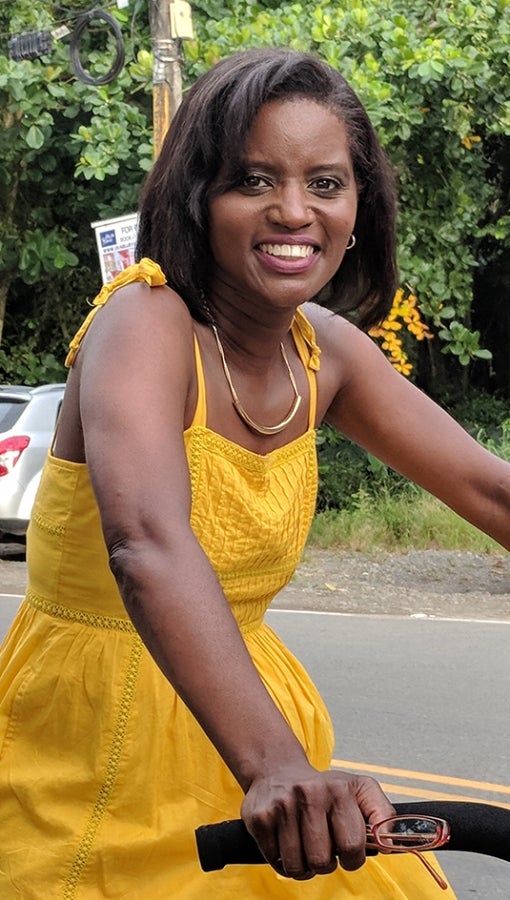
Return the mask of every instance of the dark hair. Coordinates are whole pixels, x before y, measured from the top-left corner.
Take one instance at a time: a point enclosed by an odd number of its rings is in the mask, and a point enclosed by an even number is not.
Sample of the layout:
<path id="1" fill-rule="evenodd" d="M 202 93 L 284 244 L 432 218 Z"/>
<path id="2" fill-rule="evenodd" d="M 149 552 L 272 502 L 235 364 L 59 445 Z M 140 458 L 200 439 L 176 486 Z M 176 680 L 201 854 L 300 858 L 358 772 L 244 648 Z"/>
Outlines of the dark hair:
<path id="1" fill-rule="evenodd" d="M 395 198 L 392 171 L 365 110 L 353 90 L 339 73 L 313 55 L 284 49 L 258 49 L 239 52 L 219 62 L 197 80 L 186 94 L 166 137 L 159 155 L 143 187 L 140 204 L 137 259 L 148 256 L 161 265 L 170 285 L 182 296 L 195 318 L 204 319 L 202 302 L 213 267 L 208 232 L 208 209 L 211 186 L 222 167 L 232 174 L 239 172 L 245 141 L 256 116 L 264 103 L 298 96 L 313 99 L 331 110 L 346 126 L 359 197 L 355 228 L 356 244 L 346 255 L 332 280 L 315 299 L 332 310 L 343 313 L 356 312 L 356 322 L 366 328 L 382 320 L 391 306 L 397 282 L 395 255 Z"/>

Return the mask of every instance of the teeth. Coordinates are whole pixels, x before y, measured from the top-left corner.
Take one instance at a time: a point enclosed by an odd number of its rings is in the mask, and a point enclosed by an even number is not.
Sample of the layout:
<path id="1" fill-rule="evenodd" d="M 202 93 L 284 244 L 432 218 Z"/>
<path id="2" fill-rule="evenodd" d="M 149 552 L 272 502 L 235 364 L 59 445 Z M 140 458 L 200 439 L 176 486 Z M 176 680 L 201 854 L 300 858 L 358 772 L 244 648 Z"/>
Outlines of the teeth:
<path id="1" fill-rule="evenodd" d="M 308 245 L 282 244 L 260 244 L 260 250 L 265 253 L 282 258 L 305 258 L 313 254 L 315 247 Z"/>

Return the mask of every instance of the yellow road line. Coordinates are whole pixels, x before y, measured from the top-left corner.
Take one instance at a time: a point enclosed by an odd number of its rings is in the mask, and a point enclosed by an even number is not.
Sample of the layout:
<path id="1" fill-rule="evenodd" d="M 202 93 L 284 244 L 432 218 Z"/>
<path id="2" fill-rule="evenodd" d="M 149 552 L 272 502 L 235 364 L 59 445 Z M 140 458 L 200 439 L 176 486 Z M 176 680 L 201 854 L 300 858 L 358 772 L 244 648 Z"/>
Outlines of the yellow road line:
<path id="1" fill-rule="evenodd" d="M 380 782 L 381 787 L 385 793 L 419 799 L 428 799 L 442 801 L 476 802 L 510 809 L 510 804 L 488 799 L 451 793 L 441 792 L 430 790 L 385 783 Z"/>
<path id="2" fill-rule="evenodd" d="M 394 777 L 463 787 L 467 789 L 492 792 L 506 794 L 510 794 L 510 786 L 486 782 L 482 782 L 441 775 L 394 768 L 350 761 L 332 759 L 332 766 L 341 769 L 388 775 Z"/>

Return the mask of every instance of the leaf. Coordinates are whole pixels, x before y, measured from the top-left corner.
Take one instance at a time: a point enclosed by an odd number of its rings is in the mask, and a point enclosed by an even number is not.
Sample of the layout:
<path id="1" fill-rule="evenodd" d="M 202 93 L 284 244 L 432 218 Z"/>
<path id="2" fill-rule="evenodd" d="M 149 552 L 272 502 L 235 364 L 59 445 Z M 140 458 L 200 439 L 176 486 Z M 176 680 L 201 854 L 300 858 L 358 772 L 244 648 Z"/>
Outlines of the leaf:
<path id="1" fill-rule="evenodd" d="M 44 135 L 40 128 L 36 125 L 31 125 L 28 130 L 25 138 L 26 142 L 31 149 L 38 150 L 43 146 L 44 142 Z"/>

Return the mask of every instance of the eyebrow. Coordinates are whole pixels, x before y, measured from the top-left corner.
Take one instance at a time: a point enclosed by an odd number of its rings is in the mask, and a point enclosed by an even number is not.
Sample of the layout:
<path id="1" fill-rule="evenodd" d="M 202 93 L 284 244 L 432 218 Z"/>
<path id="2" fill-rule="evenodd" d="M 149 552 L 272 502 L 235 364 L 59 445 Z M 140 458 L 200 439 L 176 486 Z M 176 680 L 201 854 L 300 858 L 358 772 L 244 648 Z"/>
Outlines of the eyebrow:
<path id="1" fill-rule="evenodd" d="M 323 163 L 317 164 L 306 170 L 306 174 L 311 176 L 321 174 L 327 172 L 345 175 L 347 177 L 353 174 L 352 163 L 351 168 L 343 161 L 326 161 Z M 260 160 L 243 157 L 239 162 L 242 169 L 256 169 L 273 174 L 277 174 L 281 168 L 270 163 L 266 160 Z"/>

